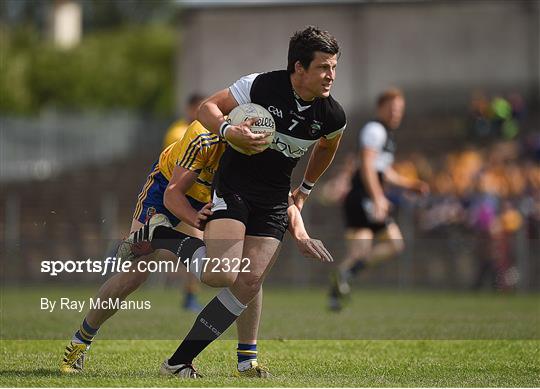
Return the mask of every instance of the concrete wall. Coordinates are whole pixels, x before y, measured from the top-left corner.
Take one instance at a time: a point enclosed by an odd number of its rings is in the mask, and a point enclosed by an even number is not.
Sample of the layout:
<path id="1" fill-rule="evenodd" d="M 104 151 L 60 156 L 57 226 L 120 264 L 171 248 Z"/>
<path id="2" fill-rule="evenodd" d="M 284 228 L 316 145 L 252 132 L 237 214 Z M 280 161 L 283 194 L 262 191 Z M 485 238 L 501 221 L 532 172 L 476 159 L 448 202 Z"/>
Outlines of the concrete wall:
<path id="1" fill-rule="evenodd" d="M 340 43 L 343 53 L 338 66 L 338 73 L 333 95 L 351 112 L 370 110 L 377 92 L 391 84 L 403 87 L 410 101 L 409 109 L 414 111 L 462 108 L 467 103 L 471 89 L 480 87 L 492 92 L 519 91 L 538 101 L 540 73 L 539 22 L 539 1 L 486 1 L 432 2 L 312 6 L 247 7 L 191 9 L 184 11 L 179 23 L 182 39 L 178 59 L 178 103 L 182 106 L 186 95 L 195 90 L 209 93 L 227 86 L 242 75 L 252 72 L 273 70 L 285 67 L 289 36 L 296 30 L 311 23 L 332 32 Z"/>

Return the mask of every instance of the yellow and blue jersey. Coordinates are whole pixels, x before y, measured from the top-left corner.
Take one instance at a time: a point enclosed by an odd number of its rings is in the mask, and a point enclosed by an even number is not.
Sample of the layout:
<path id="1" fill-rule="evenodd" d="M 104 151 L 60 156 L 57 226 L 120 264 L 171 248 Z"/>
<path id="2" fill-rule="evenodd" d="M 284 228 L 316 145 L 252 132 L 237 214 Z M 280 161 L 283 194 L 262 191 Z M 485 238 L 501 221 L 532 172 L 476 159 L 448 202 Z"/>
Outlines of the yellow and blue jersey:
<path id="1" fill-rule="evenodd" d="M 168 216 L 173 225 L 178 224 L 179 220 L 167 210 L 163 203 L 163 195 L 176 166 L 182 167 L 198 174 L 196 180 L 186 193 L 188 200 L 195 209 L 199 209 L 211 200 L 211 188 L 214 176 L 219 164 L 220 159 L 226 147 L 226 142 L 204 128 L 198 121 L 194 121 L 188 127 L 182 139 L 173 143 L 163 150 L 158 160 L 154 165 L 138 198 L 134 218 L 144 223 L 155 213 L 162 213 Z"/>

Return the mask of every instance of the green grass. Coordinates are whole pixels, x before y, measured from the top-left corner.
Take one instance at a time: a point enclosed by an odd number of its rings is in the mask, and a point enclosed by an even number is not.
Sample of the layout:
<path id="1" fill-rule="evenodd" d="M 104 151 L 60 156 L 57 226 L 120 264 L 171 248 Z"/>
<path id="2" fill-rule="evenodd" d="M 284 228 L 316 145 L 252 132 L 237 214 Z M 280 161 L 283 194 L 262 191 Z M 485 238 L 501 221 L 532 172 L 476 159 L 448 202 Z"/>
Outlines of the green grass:
<path id="1" fill-rule="evenodd" d="M 227 387 L 250 386 L 302 386 L 306 387 L 359 386 L 375 387 L 379 386 L 478 387 L 536 387 L 540 386 L 539 341 L 366 341 L 306 340 L 288 341 L 268 340 L 260 342 L 260 358 L 271 370 L 276 377 L 268 380 L 239 379 L 231 376 L 235 366 L 235 343 L 231 341 L 218 341 L 212 345 L 201 355 L 197 364 L 204 378 L 199 381 L 182 381 L 160 377 L 157 372 L 162 359 L 177 347 L 175 341 L 141 340 L 133 341 L 103 340 L 95 342 L 89 355 L 85 373 L 74 376 L 62 376 L 58 371 L 58 364 L 66 342 L 59 341 L 2 341 L 2 359 L 0 373 L 0 385 L 5 386 L 131 386 L 223 386 Z"/>
<path id="2" fill-rule="evenodd" d="M 160 377 L 157 372 L 161 361 L 172 353 L 193 322 L 195 315 L 178 310 L 179 296 L 175 289 L 166 290 L 144 289 L 133 295 L 133 299 L 148 299 L 153 303 L 150 311 L 122 311 L 102 327 L 89 355 L 85 373 L 75 376 L 62 376 L 57 370 L 64 346 L 84 316 L 77 312 L 59 311 L 48 313 L 39 311 L 39 298 L 61 296 L 87 298 L 95 294 L 92 288 L 36 288 L 2 290 L 0 386 L 170 386 L 306 386 L 310 387 L 365 386 L 524 387 L 540 387 L 540 307 L 538 295 L 520 295 L 379 291 L 357 291 L 347 309 L 337 315 L 324 310 L 325 298 L 324 291 L 316 289 L 266 289 L 259 345 L 259 360 L 270 368 L 275 377 L 265 381 L 240 379 L 232 377 L 235 366 L 235 329 L 231 328 L 224 336 L 225 340 L 218 340 L 200 355 L 196 362 L 204 378 L 198 381 L 180 381 Z M 206 301 L 212 297 L 211 290 L 205 290 L 202 298 Z"/>

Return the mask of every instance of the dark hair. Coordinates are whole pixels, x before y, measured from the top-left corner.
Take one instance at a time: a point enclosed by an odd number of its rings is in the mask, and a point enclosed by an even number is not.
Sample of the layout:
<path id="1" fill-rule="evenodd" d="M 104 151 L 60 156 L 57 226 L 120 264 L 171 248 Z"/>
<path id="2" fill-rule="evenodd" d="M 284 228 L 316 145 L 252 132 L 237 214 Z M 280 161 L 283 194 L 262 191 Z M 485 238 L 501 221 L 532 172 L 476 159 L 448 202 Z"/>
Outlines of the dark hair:
<path id="1" fill-rule="evenodd" d="M 315 52 L 319 51 L 330 54 L 335 54 L 339 55 L 339 46 L 336 40 L 331 34 L 326 31 L 322 31 L 313 26 L 307 26 L 304 30 L 295 32 L 295 33 L 291 38 L 289 44 L 287 70 L 289 74 L 294 73 L 295 69 L 295 64 L 298 60 L 304 68 L 308 69 L 310 64 L 314 58 Z"/>
<path id="2" fill-rule="evenodd" d="M 385 104 L 388 101 L 392 100 L 396 98 L 400 98 L 404 99 L 404 97 L 403 93 L 400 89 L 396 88 L 389 88 L 381 93 L 378 97 L 377 100 L 377 106 L 378 108 Z"/>
<path id="3" fill-rule="evenodd" d="M 197 105 L 201 103 L 206 97 L 201 94 L 197 92 L 194 92 L 189 95 L 187 99 L 187 105 L 189 106 L 197 104 Z"/>

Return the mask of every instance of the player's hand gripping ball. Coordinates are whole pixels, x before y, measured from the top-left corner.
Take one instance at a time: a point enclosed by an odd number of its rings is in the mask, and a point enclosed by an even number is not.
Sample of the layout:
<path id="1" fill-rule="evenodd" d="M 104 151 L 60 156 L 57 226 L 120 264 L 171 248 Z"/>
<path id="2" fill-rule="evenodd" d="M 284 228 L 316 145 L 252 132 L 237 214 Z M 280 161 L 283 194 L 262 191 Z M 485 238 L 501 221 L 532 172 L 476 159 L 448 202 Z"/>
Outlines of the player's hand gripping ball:
<path id="1" fill-rule="evenodd" d="M 251 118 L 259 118 L 251 127 L 251 132 L 257 134 L 272 134 L 265 139 L 268 144 L 265 149 L 272 143 L 275 131 L 275 121 L 271 113 L 263 107 L 257 104 L 251 103 L 243 104 L 236 107 L 229 113 L 227 121 L 232 125 L 238 125 Z M 228 142 L 230 146 L 239 152 L 248 155 L 254 154 L 253 153 L 243 149 L 229 142 Z"/>

